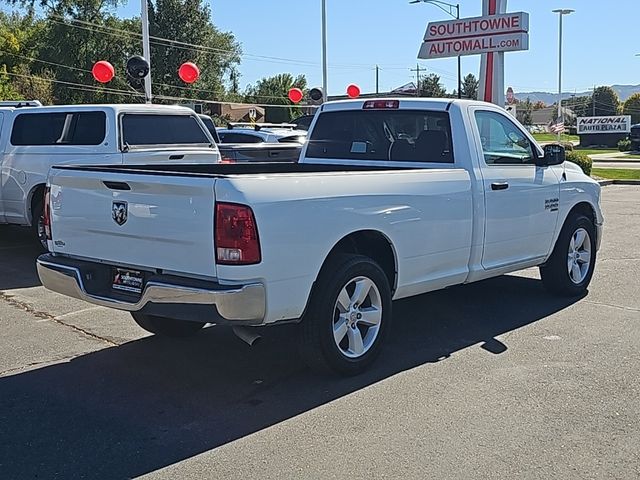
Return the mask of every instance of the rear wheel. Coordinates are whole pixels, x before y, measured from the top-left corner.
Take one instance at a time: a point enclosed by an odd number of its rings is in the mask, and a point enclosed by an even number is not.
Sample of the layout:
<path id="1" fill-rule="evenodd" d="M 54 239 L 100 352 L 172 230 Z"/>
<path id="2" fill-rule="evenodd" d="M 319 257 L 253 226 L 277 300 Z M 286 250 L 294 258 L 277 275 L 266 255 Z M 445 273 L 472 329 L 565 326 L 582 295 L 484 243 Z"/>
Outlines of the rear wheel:
<path id="1" fill-rule="evenodd" d="M 149 332 L 157 335 L 169 337 L 186 337 L 194 335 L 204 327 L 206 323 L 178 320 L 170 318 L 148 315 L 137 312 L 132 312 L 131 314 L 134 320 L 140 327 Z"/>
<path id="2" fill-rule="evenodd" d="M 596 259 L 596 232 L 592 221 L 584 215 L 573 215 L 568 218 L 563 227 L 551 256 L 545 265 L 539 268 L 543 283 L 548 290 L 554 293 L 567 296 L 578 296 L 586 290 L 591 280 L 594 270 Z"/>
<path id="3" fill-rule="evenodd" d="M 329 261 L 322 270 L 312 296 L 308 311 L 302 322 L 300 347 L 302 356 L 310 367 L 321 372 L 331 371 L 346 375 L 354 375 L 363 371 L 376 357 L 379 353 L 391 320 L 391 292 L 388 280 L 384 272 L 376 262 L 367 257 L 359 255 L 340 255 Z"/>

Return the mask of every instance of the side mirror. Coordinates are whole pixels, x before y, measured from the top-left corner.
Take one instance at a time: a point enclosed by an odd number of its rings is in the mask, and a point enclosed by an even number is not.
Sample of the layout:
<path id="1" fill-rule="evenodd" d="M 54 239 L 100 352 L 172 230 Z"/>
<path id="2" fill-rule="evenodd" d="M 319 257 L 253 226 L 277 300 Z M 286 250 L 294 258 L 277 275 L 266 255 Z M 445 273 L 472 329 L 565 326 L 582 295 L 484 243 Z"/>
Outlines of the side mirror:
<path id="1" fill-rule="evenodd" d="M 548 144 L 543 147 L 544 153 L 544 157 L 540 159 L 539 165 L 543 166 L 558 165 L 562 164 L 566 160 L 566 155 L 564 146 L 557 144 Z"/>

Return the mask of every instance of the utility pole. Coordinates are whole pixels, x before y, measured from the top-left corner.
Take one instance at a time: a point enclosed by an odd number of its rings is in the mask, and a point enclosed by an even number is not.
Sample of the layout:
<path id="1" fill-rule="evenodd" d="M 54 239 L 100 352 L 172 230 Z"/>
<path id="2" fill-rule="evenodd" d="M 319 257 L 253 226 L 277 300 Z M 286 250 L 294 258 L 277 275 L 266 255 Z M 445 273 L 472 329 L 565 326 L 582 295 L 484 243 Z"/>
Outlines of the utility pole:
<path id="1" fill-rule="evenodd" d="M 420 95 L 420 73 L 421 69 L 419 65 L 420 64 L 416 64 L 416 69 L 412 69 L 409 71 L 416 72 L 416 96 L 419 97 Z"/>
<path id="2" fill-rule="evenodd" d="M 379 67 L 377 64 L 375 67 L 375 72 L 376 72 L 375 76 L 376 90 L 376 94 L 379 94 Z"/>

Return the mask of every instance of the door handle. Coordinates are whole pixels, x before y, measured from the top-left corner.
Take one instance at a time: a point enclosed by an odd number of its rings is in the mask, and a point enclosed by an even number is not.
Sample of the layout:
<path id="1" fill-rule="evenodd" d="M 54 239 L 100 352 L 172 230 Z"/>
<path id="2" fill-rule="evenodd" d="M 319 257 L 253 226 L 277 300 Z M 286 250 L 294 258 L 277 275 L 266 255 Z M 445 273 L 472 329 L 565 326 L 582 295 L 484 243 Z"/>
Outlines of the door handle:
<path id="1" fill-rule="evenodd" d="M 494 190 L 504 190 L 508 189 L 509 185 L 508 182 L 495 182 L 491 184 L 491 189 Z"/>
<path id="2" fill-rule="evenodd" d="M 180 160 L 184 158 L 184 155 L 170 155 L 169 158 L 169 160 Z"/>
<path id="3" fill-rule="evenodd" d="M 131 188 L 130 185 L 125 182 L 107 181 L 103 181 L 102 183 L 108 188 L 114 190 L 128 191 L 132 189 Z"/>

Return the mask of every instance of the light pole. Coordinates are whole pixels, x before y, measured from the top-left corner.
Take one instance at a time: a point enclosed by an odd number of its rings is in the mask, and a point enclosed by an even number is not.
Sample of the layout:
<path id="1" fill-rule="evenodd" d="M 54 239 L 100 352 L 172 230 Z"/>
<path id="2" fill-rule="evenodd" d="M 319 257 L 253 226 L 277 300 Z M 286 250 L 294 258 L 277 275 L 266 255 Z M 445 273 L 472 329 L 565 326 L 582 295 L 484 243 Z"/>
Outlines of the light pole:
<path id="1" fill-rule="evenodd" d="M 559 18 L 559 38 L 558 71 L 558 119 L 562 119 L 564 123 L 561 106 L 562 100 L 561 101 L 562 89 L 562 40 L 563 16 L 573 13 L 576 10 L 568 9 L 557 9 L 552 11 L 553 13 L 557 13 Z M 561 133 L 559 129 L 558 134 L 558 142 L 560 142 L 561 137 Z"/>
<path id="2" fill-rule="evenodd" d="M 323 79 L 323 104 L 327 101 L 328 76 L 327 69 L 327 39 L 326 16 L 326 0 L 322 0 L 322 57 Z"/>
<path id="3" fill-rule="evenodd" d="M 152 103 L 151 71 L 150 43 L 149 38 L 148 6 L 147 0 L 141 0 L 141 18 L 142 28 L 143 50 L 143 55 L 149 66 L 149 71 L 144 79 L 145 103 Z"/>
<path id="4" fill-rule="evenodd" d="M 460 5 L 448 3 L 440 0 L 413 0 L 409 2 L 410 4 L 423 3 L 427 3 L 432 4 L 436 6 L 454 18 L 458 20 L 460 19 Z M 459 55 L 457 58 L 457 68 L 458 98 L 461 98 L 461 88 L 462 84 L 461 75 L 461 58 Z M 453 12 L 455 8 L 455 16 Z"/>

